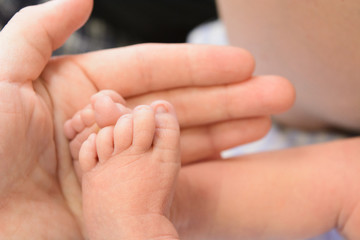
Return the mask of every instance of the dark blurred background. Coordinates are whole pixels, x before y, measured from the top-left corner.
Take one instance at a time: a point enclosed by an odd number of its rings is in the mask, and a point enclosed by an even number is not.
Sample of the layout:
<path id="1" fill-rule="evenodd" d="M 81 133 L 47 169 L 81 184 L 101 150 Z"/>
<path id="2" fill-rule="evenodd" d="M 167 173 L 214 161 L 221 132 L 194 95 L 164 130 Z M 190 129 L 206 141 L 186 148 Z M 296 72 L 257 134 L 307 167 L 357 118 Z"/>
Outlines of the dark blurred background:
<path id="1" fill-rule="evenodd" d="M 56 51 L 56 54 L 64 54 L 79 53 L 94 50 L 148 42 L 174 43 L 185 42 L 186 37 L 191 30 L 200 24 L 217 18 L 215 0 L 94 0 L 94 10 L 88 23 L 71 37 L 64 46 L 64 47 Z M 0 0 L 0 27 L 2 28 L 18 10 L 26 6 L 37 4 L 45 1 L 35 0 Z"/>

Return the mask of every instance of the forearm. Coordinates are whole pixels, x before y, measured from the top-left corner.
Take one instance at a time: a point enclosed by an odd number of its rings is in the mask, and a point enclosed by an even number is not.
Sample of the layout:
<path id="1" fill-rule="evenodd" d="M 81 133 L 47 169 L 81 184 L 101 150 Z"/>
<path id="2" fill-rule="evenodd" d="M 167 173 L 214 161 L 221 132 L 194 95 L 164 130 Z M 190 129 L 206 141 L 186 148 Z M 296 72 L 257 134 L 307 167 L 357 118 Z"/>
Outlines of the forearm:
<path id="1" fill-rule="evenodd" d="M 196 223 L 189 222 L 190 230 L 185 227 L 183 231 L 204 234 L 205 239 L 221 237 L 240 239 L 268 239 L 272 237 L 288 239 L 304 238 L 320 234 L 334 227 L 344 227 L 351 210 L 360 198 L 358 183 L 360 179 L 360 138 L 326 144 L 239 157 L 235 159 L 199 164 L 183 169 L 183 178 L 191 179 L 191 188 L 197 189 L 193 196 L 198 203 L 191 206 L 191 213 L 196 216 Z M 197 226 L 201 233 L 197 232 L 191 226 Z"/>

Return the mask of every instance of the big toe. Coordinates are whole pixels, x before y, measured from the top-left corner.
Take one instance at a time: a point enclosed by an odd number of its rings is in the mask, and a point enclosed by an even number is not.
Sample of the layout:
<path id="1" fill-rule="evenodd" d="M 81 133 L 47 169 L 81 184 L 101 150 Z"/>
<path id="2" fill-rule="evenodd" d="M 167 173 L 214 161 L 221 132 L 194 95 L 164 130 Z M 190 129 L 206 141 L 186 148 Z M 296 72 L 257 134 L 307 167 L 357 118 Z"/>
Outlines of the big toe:
<path id="1" fill-rule="evenodd" d="M 133 137 L 132 148 L 134 153 L 138 154 L 143 153 L 147 151 L 151 148 L 153 142 L 155 129 L 155 118 L 153 109 L 149 106 L 145 105 L 140 105 L 135 108 L 133 112 Z"/>
<path id="2" fill-rule="evenodd" d="M 180 129 L 178 121 L 176 115 L 174 107 L 169 103 L 165 101 L 156 101 L 151 104 L 155 112 L 155 118 L 156 124 L 155 135 L 153 144 L 154 152 L 156 152 L 164 154 L 169 153 L 172 155 L 179 154 L 180 138 Z M 169 156 L 169 160 L 173 159 L 173 157 Z"/>
<path id="3" fill-rule="evenodd" d="M 127 108 L 123 105 L 125 102 L 121 96 L 117 94 L 112 91 L 102 91 L 92 96 L 91 100 L 93 108 L 95 112 L 95 120 L 98 125 L 101 128 L 112 125 L 115 125 L 119 117 L 124 114 L 129 113 L 131 110 Z"/>

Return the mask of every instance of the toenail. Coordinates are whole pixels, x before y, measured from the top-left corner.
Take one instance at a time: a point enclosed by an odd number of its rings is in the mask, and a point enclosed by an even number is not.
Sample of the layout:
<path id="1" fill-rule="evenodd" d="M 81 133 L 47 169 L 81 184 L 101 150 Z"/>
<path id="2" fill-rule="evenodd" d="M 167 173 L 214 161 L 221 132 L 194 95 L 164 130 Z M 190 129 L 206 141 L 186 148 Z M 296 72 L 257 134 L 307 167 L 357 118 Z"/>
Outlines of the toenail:
<path id="1" fill-rule="evenodd" d="M 132 114 L 125 114 L 120 117 L 121 118 L 131 119 L 132 118 Z"/>
<path id="2" fill-rule="evenodd" d="M 156 107 L 156 112 L 159 113 L 167 113 L 168 111 L 168 110 L 164 105 L 160 105 Z"/>
<path id="3" fill-rule="evenodd" d="M 121 113 L 125 113 L 129 112 L 128 108 L 123 105 L 124 104 L 116 103 L 116 106 Z"/>
<path id="4" fill-rule="evenodd" d="M 91 142 L 95 141 L 96 135 L 96 133 L 94 133 L 90 134 L 90 135 L 87 140 L 87 141 Z"/>
<path id="5" fill-rule="evenodd" d="M 137 110 L 147 110 L 151 109 L 150 106 L 144 105 L 140 105 L 138 106 L 133 110 L 139 111 Z"/>

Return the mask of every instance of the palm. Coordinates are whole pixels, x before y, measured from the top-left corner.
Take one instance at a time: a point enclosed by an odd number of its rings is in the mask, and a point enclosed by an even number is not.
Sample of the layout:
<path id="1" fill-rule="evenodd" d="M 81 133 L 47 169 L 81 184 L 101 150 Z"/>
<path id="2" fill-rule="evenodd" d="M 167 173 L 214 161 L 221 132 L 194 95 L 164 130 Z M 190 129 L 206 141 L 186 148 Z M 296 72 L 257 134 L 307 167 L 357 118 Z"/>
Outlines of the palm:
<path id="1" fill-rule="evenodd" d="M 47 101 L 39 94 L 44 92 L 38 82 L 34 82 L 40 93 L 33 92 L 31 81 L 21 86 L 15 84 L 2 82 L 0 86 L 1 92 L 1 102 L 6 104 L 0 104 L 0 135 L 2 136 L 0 144 L 1 148 L 1 175 L 3 180 L 1 184 L 2 202 L 3 210 L 0 217 L 3 221 L 1 232 L 1 238 L 7 239 L 15 233 L 17 237 L 27 239 L 31 236 L 35 239 L 64 239 L 62 229 L 68 227 L 65 237 L 79 237 L 78 227 L 69 211 L 58 182 L 57 169 L 57 161 L 55 145 L 52 114 Z M 39 222 L 37 226 L 28 225 L 29 219 L 34 222 Z M 56 223 L 51 220 L 56 219 Z"/>
<path id="2" fill-rule="evenodd" d="M 62 133 L 63 121 L 88 102 L 90 95 L 96 92 L 87 79 L 84 83 L 78 79 L 84 80 L 84 76 L 74 69 L 74 74 L 69 75 L 53 69 L 62 69 L 63 62 L 52 62 L 46 66 L 41 77 L 34 81 L 30 80 L 22 86 L 15 83 L 0 83 L 0 91 L 7 94 L 0 95 L 1 100 L 0 111 L 0 133 L 2 137 L 0 142 L 2 159 L 0 173 L 2 178 L 6 180 L 1 182 L 2 201 L 5 211 L 0 215 L 0 219 L 15 219 L 11 222 L 7 221 L 1 232 L 2 238 L 8 238 L 17 230 L 17 237 L 24 237 L 33 236 L 33 239 L 40 239 L 42 235 L 46 239 L 81 239 L 79 217 L 81 213 L 81 202 L 79 186 L 72 165 L 72 161 L 68 154 L 68 145 Z M 36 229 L 26 224 L 26 218 L 41 222 Z M 72 91 L 69 93 L 67 86 L 71 86 Z M 64 235 L 63 229 L 66 229 L 66 235 Z"/>

